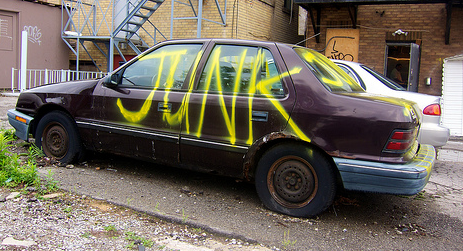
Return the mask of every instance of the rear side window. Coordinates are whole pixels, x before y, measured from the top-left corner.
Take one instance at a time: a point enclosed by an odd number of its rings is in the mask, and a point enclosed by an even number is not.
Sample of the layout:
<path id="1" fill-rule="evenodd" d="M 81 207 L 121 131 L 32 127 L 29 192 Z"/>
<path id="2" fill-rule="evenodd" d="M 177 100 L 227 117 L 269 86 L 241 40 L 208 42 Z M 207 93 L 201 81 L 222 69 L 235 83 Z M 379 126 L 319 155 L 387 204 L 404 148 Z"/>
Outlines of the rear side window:
<path id="1" fill-rule="evenodd" d="M 278 95 L 283 95 L 284 93 L 279 71 L 278 70 L 273 57 L 270 51 L 264 48 L 247 46 L 225 45 L 216 45 L 210 55 L 200 78 L 197 90 L 203 91 L 236 94 L 252 94 L 273 96 Z"/>
<path id="2" fill-rule="evenodd" d="M 122 76 L 122 85 L 138 87 L 144 87 L 164 89 L 178 89 L 182 88 L 185 79 L 202 46 L 201 44 L 178 44 L 176 45 L 167 45 L 157 49 L 143 56 L 126 68 Z"/>
<path id="3" fill-rule="evenodd" d="M 331 92 L 364 92 L 361 86 L 346 73 L 327 58 L 319 53 L 309 49 L 300 47 L 295 47 L 294 50 L 309 67 L 315 75 L 326 88 Z"/>

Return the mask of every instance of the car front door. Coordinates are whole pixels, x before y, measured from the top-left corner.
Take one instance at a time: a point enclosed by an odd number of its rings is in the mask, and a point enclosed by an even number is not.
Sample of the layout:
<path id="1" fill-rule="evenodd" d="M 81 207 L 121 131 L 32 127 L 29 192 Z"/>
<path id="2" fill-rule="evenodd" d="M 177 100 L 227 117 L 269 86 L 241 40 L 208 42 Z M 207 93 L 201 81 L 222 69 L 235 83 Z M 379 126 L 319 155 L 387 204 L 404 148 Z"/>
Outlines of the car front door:
<path id="1" fill-rule="evenodd" d="M 182 105 L 186 92 L 184 85 L 193 63 L 199 55 L 202 44 L 168 44 L 155 49 L 133 61 L 126 67 L 113 74 L 116 83 L 101 85 L 95 90 L 96 116 L 92 126 L 97 127 L 98 140 L 96 148 L 125 155 L 129 155 L 171 164 L 178 163 L 179 137 L 183 109 Z"/>
<path id="2" fill-rule="evenodd" d="M 185 115 L 182 125 L 180 148 L 182 163 L 226 175 L 235 176 L 241 175 L 243 171 L 243 158 L 251 145 L 257 140 L 273 132 L 278 132 L 284 129 L 294 104 L 294 98 L 288 95 L 287 82 L 289 78 L 285 77 L 281 59 L 275 47 L 267 48 L 256 45 L 252 46 L 224 44 L 210 44 L 210 52 L 201 70 L 194 90 L 189 94 L 188 101 L 185 106 Z"/>

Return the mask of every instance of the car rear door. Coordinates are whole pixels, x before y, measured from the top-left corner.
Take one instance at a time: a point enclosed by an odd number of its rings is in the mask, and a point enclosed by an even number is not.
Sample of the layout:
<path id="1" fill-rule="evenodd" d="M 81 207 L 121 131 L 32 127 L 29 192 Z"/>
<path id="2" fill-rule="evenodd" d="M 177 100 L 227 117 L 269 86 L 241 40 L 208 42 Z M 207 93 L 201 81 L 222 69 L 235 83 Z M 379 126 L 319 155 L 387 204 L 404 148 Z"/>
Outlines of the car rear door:
<path id="1" fill-rule="evenodd" d="M 286 127 L 289 116 L 294 104 L 294 95 L 289 95 L 288 86 L 289 78 L 285 72 L 281 58 L 274 44 L 245 44 L 235 45 L 224 43 L 212 43 L 206 51 L 209 57 L 203 57 L 202 67 L 197 75 L 196 84 L 189 96 L 185 108 L 185 115 L 182 125 L 180 145 L 181 163 L 231 176 L 238 176 L 242 174 L 243 157 L 253 143 L 260 138 L 273 132 L 280 132 Z"/>

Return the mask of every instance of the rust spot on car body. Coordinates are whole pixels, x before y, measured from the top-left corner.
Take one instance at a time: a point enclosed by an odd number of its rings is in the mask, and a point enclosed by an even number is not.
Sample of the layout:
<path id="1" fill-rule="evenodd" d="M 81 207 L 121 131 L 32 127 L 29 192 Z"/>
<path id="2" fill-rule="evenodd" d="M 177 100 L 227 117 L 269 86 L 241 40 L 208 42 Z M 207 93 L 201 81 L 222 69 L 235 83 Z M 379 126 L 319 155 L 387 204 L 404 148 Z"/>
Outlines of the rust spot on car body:
<path id="1" fill-rule="evenodd" d="M 266 149 L 272 145 L 274 144 L 270 143 L 276 140 L 287 139 L 298 140 L 298 138 L 292 134 L 288 134 L 281 132 L 274 132 L 263 137 L 258 140 L 249 148 L 248 152 L 245 156 L 243 171 L 243 176 L 247 181 L 251 181 L 253 177 L 253 173 L 255 169 L 256 164 L 256 160 L 258 160 L 260 155 L 263 154 L 262 148 Z"/>

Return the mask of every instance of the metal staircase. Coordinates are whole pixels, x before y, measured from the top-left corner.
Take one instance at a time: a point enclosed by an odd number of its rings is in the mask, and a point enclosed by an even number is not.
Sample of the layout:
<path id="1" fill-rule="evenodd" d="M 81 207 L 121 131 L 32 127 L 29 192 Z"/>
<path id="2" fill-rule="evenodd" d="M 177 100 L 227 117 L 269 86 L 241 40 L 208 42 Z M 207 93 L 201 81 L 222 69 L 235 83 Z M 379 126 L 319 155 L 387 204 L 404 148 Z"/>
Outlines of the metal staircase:
<path id="1" fill-rule="evenodd" d="M 140 39 L 142 47 L 150 47 L 137 33 L 139 29 L 145 29 L 146 33 L 154 40 L 156 40 L 155 36 L 151 35 L 143 26 L 146 22 L 152 23 L 148 20 L 164 1 L 165 0 L 141 0 L 138 4 L 134 5 L 134 3 L 128 1 L 129 12 L 121 23 L 115 29 L 113 33 L 115 38 L 122 33 L 125 33 L 125 40 L 134 51 L 138 54 L 142 53 L 131 39 L 132 37 L 136 36 Z"/>
<path id="2" fill-rule="evenodd" d="M 123 61 L 127 61 L 124 53 L 132 55 L 138 54 L 157 43 L 157 34 L 168 40 L 153 23 L 153 15 L 166 0 L 100 0 L 61 0 L 62 6 L 62 20 L 61 37 L 76 57 L 76 70 L 79 71 L 79 59 L 85 52 L 99 71 L 106 72 L 112 71 L 114 62 L 114 56 L 118 54 Z M 227 0 L 214 0 L 219 16 L 213 20 L 205 18 L 203 14 L 203 0 L 170 0 L 171 5 L 170 26 L 170 40 L 174 33 L 174 20 L 194 20 L 197 24 L 197 38 L 201 37 L 202 21 L 207 21 L 226 26 L 226 18 Z M 93 45 L 107 60 L 107 69 L 100 69 L 99 63 L 95 59 L 98 54 L 88 48 Z M 169 17 L 156 17 L 156 20 L 162 20 L 165 29 L 165 21 Z M 191 13 L 182 12 L 181 6 L 187 6 Z M 174 14 L 175 8 L 179 9 L 178 14 Z M 177 15 L 189 15 L 184 18 Z M 133 53 L 127 50 L 129 46 Z"/>
<path id="3" fill-rule="evenodd" d="M 128 44 L 135 54 L 139 54 L 144 50 L 157 43 L 156 35 L 159 34 L 165 39 L 167 39 L 149 19 L 165 0 L 111 0 L 103 4 L 98 0 L 62 0 L 62 30 L 61 37 L 71 50 L 76 56 L 76 70 L 78 70 L 80 54 L 82 48 L 99 71 L 112 71 L 113 67 L 114 52 L 116 51 L 122 57 L 123 61 L 127 61 L 123 53 L 124 44 Z M 107 69 L 100 69 L 94 58 L 95 54 L 90 53 L 88 48 L 91 43 L 94 46 L 103 54 L 107 61 Z M 144 31 L 142 37 L 140 31 Z"/>

